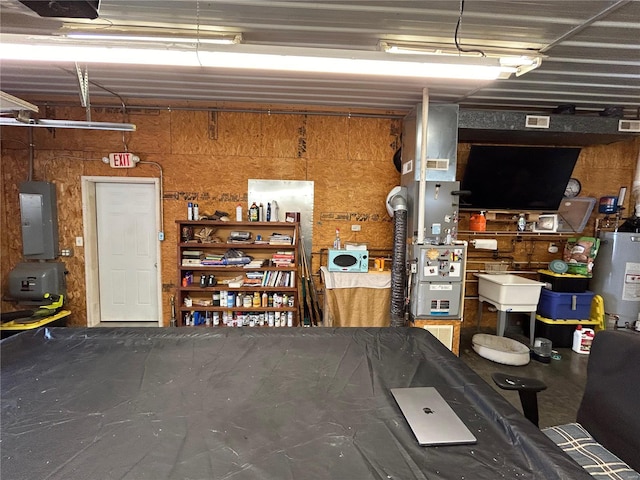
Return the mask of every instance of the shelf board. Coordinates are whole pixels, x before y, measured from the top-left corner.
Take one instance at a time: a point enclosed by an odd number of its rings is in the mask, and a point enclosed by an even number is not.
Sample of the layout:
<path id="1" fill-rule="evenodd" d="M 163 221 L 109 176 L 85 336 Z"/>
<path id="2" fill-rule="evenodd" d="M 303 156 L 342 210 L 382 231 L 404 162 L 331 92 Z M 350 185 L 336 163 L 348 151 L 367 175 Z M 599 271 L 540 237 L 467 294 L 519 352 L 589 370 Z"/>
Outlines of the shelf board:
<path id="1" fill-rule="evenodd" d="M 246 248 L 251 249 L 295 249 L 296 246 L 291 244 L 271 244 L 239 243 L 217 242 L 208 243 L 192 242 L 182 242 L 178 244 L 179 247 L 188 249 L 191 248 L 195 249 L 198 248 L 207 248 L 209 249 L 214 248 L 227 249 L 231 248 L 242 249 Z"/>
<path id="2" fill-rule="evenodd" d="M 192 284 L 191 286 L 183 287 L 177 287 L 177 291 L 196 292 L 211 292 L 224 290 L 233 291 L 271 291 L 276 292 L 281 291 L 294 291 L 298 289 L 296 287 L 282 286 L 253 286 L 231 287 L 227 285 L 217 285 L 213 287 L 201 287 L 197 284 Z"/>
<path id="3" fill-rule="evenodd" d="M 298 222 L 253 222 L 245 221 L 241 222 L 233 221 L 205 220 L 176 220 L 175 224 L 196 225 L 210 225 L 234 227 L 238 226 L 259 227 L 267 227 L 271 226 L 288 227 L 292 228 L 298 225 Z"/>
<path id="4" fill-rule="evenodd" d="M 533 232 L 527 231 L 523 232 L 513 231 L 467 231 L 459 230 L 457 235 L 482 236 L 492 235 L 501 236 L 509 236 L 532 237 L 546 236 L 557 237 L 567 236 L 568 237 L 579 235 L 579 234 L 567 232 Z"/>
<path id="5" fill-rule="evenodd" d="M 241 271 L 245 272 L 266 271 L 285 271 L 285 272 L 298 270 L 296 265 L 288 267 L 284 267 L 268 266 L 252 268 L 244 268 L 243 266 L 239 266 L 231 265 L 233 266 L 217 265 L 181 265 L 178 267 L 182 270 L 221 270 L 229 272 Z"/>
<path id="6" fill-rule="evenodd" d="M 297 312 L 299 308 L 295 307 L 236 307 L 238 306 L 231 307 L 207 306 L 209 307 L 199 306 L 193 306 L 191 307 L 181 306 L 177 309 L 181 312 L 192 311 L 216 311 L 220 312 L 224 311 L 257 312 Z"/>

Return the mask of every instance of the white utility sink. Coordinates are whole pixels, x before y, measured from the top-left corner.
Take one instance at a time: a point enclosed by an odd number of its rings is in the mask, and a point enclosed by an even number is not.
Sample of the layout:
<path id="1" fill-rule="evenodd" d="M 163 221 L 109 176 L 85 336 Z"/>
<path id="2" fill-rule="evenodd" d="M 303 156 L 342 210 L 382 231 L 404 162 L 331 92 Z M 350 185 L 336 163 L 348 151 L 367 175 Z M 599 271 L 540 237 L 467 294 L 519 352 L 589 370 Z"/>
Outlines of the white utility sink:
<path id="1" fill-rule="evenodd" d="M 506 311 L 510 310 L 515 311 L 535 311 L 537 307 L 542 286 L 546 285 L 542 282 L 536 281 L 513 274 L 476 274 L 479 280 L 478 293 L 481 301 L 486 301 L 493 304 L 500 310 Z"/>

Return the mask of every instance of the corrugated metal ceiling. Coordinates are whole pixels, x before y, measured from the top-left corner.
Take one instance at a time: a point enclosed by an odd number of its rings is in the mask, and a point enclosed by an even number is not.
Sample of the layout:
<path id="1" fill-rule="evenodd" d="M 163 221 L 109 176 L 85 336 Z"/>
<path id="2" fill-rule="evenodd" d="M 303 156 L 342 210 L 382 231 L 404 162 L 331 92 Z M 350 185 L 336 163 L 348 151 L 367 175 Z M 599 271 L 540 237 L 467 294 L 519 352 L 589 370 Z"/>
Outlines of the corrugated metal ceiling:
<path id="1" fill-rule="evenodd" d="M 541 51 L 545 56 L 541 67 L 520 77 L 483 84 L 374 77 L 278 73 L 259 71 L 227 71 L 201 68 L 117 67 L 100 64 L 88 65 L 89 78 L 129 101 L 136 99 L 156 99 L 160 105 L 180 100 L 321 106 L 406 111 L 421 100 L 422 86 L 428 86 L 431 102 L 457 102 L 463 107 L 496 109 L 503 108 L 548 111 L 561 104 L 575 104 L 578 111 L 599 112 L 610 106 L 623 106 L 626 118 L 637 118 L 640 105 L 640 3 L 636 0 L 607 1 L 599 0 L 569 1 L 498 1 L 466 0 L 459 36 L 464 48 L 526 50 Z M 60 35 L 69 31 L 98 30 L 103 33 L 140 31 L 141 27 L 165 33 L 189 32 L 194 36 L 221 31 L 242 33 L 244 44 L 315 47 L 375 51 L 379 41 L 403 41 L 454 46 L 453 37 L 460 10 L 459 1 L 300 1 L 236 0 L 196 1 L 101 0 L 97 20 L 41 18 L 16 0 L 3 0 L 0 4 L 0 27 L 3 34 Z M 64 95 L 78 96 L 79 88 L 74 64 L 42 64 L 4 60 L 0 65 L 1 89 L 13 95 L 43 98 Z M 114 96 L 94 85 L 90 88 L 92 98 Z"/>

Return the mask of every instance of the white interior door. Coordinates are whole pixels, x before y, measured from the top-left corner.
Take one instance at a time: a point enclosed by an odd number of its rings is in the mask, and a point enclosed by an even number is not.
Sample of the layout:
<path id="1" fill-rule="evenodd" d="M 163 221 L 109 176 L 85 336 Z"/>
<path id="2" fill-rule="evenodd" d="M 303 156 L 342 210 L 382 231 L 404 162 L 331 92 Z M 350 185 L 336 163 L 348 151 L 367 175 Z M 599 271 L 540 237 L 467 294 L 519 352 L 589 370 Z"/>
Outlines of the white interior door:
<path id="1" fill-rule="evenodd" d="M 119 183 L 96 183 L 96 216 L 100 314 L 102 322 L 117 321 L 130 321 L 134 322 L 151 321 L 157 322 L 159 313 L 158 302 L 158 260 L 155 189 L 153 184 Z"/>

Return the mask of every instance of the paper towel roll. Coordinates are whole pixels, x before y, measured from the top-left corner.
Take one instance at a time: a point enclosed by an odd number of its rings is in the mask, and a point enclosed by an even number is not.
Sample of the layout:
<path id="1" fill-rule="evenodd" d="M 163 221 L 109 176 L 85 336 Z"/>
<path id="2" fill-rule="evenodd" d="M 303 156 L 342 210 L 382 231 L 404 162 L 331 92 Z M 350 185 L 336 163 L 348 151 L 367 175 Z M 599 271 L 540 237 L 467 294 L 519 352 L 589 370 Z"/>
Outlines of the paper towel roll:
<path id="1" fill-rule="evenodd" d="M 497 250 L 497 240 L 495 239 L 477 239 L 472 241 L 473 245 L 477 249 Z"/>

